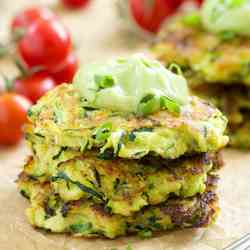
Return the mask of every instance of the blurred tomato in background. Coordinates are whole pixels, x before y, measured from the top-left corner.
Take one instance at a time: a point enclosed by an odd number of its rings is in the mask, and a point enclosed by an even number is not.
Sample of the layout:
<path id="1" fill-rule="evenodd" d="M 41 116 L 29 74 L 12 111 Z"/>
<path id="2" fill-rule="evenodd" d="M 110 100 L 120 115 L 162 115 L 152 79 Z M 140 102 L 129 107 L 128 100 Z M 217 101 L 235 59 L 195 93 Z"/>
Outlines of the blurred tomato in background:
<path id="1" fill-rule="evenodd" d="M 65 83 L 70 83 L 78 68 L 78 59 L 72 48 L 72 41 L 71 36 L 68 30 L 54 13 L 48 9 L 43 7 L 32 7 L 21 12 L 12 20 L 12 30 L 14 30 L 18 27 L 26 28 L 26 31 L 21 39 L 17 44 L 18 51 L 22 61 L 31 71 L 33 67 L 39 68 L 43 71 L 46 71 L 55 80 L 57 84 Z M 25 82 L 27 87 L 27 91 L 24 91 L 24 84 L 20 84 L 17 80 L 19 92 L 24 93 L 34 102 L 41 94 L 37 94 L 32 98 L 30 94 L 33 93 L 28 86 L 33 83 L 32 87 L 36 86 L 36 93 L 38 93 L 38 82 L 40 81 L 41 89 L 52 89 L 50 88 L 44 88 L 44 81 L 39 80 L 38 80 L 37 74 L 27 78 L 21 77 L 21 83 Z"/>
<path id="2" fill-rule="evenodd" d="M 11 23 L 11 27 L 12 31 L 13 31 L 18 28 L 22 28 L 27 29 L 30 25 L 34 24 L 35 21 L 43 19 L 44 20 L 48 20 L 56 18 L 56 15 L 51 11 L 47 8 L 43 7 L 39 7 L 35 6 L 37 7 L 30 7 L 24 10 L 19 12 L 13 19 Z"/>
<path id="3" fill-rule="evenodd" d="M 62 0 L 62 3 L 67 7 L 72 9 L 76 9 L 85 7 L 90 1 L 91 0 Z"/>
<path id="4" fill-rule="evenodd" d="M 4 76 L 5 86 L 0 92 L 0 144 L 5 145 L 11 145 L 17 143 L 22 137 L 22 128 L 26 121 L 26 113 L 29 107 L 48 91 L 54 88 L 56 85 L 64 83 L 71 83 L 79 65 L 77 57 L 73 50 L 71 34 L 61 21 L 59 17 L 46 7 L 33 6 L 20 11 L 11 21 L 11 28 L 10 32 L 12 37 L 6 46 L 1 48 L 12 60 L 19 70 L 18 76 L 8 77 Z M 62 1 L 66 4 L 76 8 L 84 7 L 88 1 L 81 1 Z M 21 30 L 20 36 L 15 36 Z"/>
<path id="5" fill-rule="evenodd" d="M 0 95 L 0 144 L 3 145 L 12 145 L 18 142 L 22 137 L 22 128 L 25 122 L 27 121 L 26 114 L 31 105 L 31 102 L 26 98 L 20 95 L 13 93 L 5 93 Z"/>
<path id="6" fill-rule="evenodd" d="M 157 34 L 165 20 L 175 14 L 183 5 L 183 4 L 190 3 L 199 7 L 204 0 L 118 0 L 118 8 L 121 17 L 129 29 L 138 33 L 138 27 L 143 30 L 152 34 Z"/>
<path id="7" fill-rule="evenodd" d="M 26 97 L 34 103 L 48 91 L 52 89 L 56 86 L 56 82 L 55 81 L 48 73 L 43 72 L 39 72 L 23 78 L 17 79 L 16 79 L 14 83 L 14 91 Z"/>
<path id="8" fill-rule="evenodd" d="M 203 0 L 196 0 L 196 4 L 197 2 L 199 6 L 203 3 Z"/>
<path id="9" fill-rule="evenodd" d="M 159 31 L 161 25 L 166 18 L 171 15 L 176 11 L 183 1 L 184 0 L 130 0 L 129 2 L 129 6 L 132 14 L 135 20 L 139 26 L 148 31 L 154 33 Z"/>
<path id="10" fill-rule="evenodd" d="M 33 24 L 28 27 L 27 31 L 24 36 L 19 43 L 18 48 L 20 54 L 22 58 L 29 67 L 42 66 L 46 69 L 53 67 L 59 62 L 61 62 L 67 56 L 71 49 L 71 39 L 70 35 L 68 31 L 60 21 L 54 19 L 52 20 L 46 20 L 40 19 Z"/>
<path id="11" fill-rule="evenodd" d="M 76 72 L 78 68 L 79 64 L 78 59 L 75 53 L 71 52 L 73 53 L 68 54 L 68 56 L 61 62 L 54 67 L 50 72 L 51 76 L 56 80 L 57 84 L 59 84 L 63 82 L 66 83 L 71 83 Z"/>

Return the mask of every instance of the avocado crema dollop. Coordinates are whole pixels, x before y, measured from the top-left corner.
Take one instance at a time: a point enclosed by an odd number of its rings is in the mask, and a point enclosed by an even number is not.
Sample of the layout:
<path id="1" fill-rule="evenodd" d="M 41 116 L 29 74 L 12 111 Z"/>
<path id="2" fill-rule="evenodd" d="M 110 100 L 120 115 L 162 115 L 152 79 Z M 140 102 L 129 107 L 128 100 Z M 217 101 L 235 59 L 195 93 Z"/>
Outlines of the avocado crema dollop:
<path id="1" fill-rule="evenodd" d="M 250 36 L 249 22 L 250 23 L 250 0 L 207 0 L 203 3 L 202 10 L 202 18 L 203 24 L 209 31 L 217 33 L 222 32 L 232 32 L 236 34 Z"/>
<path id="2" fill-rule="evenodd" d="M 180 112 L 181 108 L 189 102 L 189 96 L 186 79 L 180 74 L 176 74 L 171 71 L 166 69 L 162 64 L 154 60 L 149 59 L 139 54 L 125 58 L 115 59 L 105 63 L 99 63 L 89 64 L 82 67 L 77 74 L 74 80 L 73 85 L 79 89 L 81 94 L 86 102 L 86 106 L 94 108 L 103 108 L 120 112 L 128 112 L 145 115 L 158 111 L 162 109 L 167 109 L 171 112 Z"/>

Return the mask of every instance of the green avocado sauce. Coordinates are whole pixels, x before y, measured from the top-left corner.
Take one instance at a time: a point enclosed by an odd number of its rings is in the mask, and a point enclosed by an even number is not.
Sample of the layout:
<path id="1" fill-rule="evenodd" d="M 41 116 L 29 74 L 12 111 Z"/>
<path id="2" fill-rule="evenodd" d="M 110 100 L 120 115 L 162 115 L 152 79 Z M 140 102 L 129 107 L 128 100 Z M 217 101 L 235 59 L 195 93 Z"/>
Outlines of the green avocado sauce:
<path id="1" fill-rule="evenodd" d="M 202 21 L 205 28 L 212 32 L 218 33 L 223 32 L 232 32 L 236 34 L 250 36 L 250 30 L 249 26 L 250 20 L 250 0 L 206 0 L 203 4 L 201 12 L 202 14 Z"/>
<path id="2" fill-rule="evenodd" d="M 97 63 L 85 65 L 78 71 L 72 85 L 78 88 L 87 106 L 95 108 L 103 108 L 121 112 L 129 112 L 144 115 L 159 111 L 161 109 L 167 109 L 171 112 L 180 112 L 181 108 L 189 102 L 189 95 L 186 81 L 184 77 L 171 71 L 166 69 L 163 65 L 156 61 L 147 58 L 141 55 L 137 54 L 126 58 L 120 58 L 109 61 L 105 63 Z"/>

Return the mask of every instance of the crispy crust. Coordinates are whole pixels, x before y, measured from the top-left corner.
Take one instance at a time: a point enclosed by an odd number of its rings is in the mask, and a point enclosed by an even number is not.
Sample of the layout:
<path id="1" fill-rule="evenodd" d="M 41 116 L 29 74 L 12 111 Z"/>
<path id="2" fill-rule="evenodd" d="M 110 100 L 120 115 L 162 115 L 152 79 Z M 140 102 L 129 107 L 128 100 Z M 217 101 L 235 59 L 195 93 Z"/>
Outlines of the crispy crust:
<path id="1" fill-rule="evenodd" d="M 180 115 L 173 114 L 165 110 L 156 113 L 146 117 L 138 117 L 133 114 L 125 114 L 104 110 L 89 110 L 83 107 L 82 101 L 78 91 L 71 86 L 61 85 L 47 94 L 33 107 L 29 113 L 31 123 L 26 126 L 26 138 L 32 145 L 40 140 L 42 144 L 51 144 L 63 147 L 70 147 L 76 150 L 98 149 L 103 154 L 110 153 L 122 158 L 139 159 L 151 153 L 166 159 L 175 159 L 186 153 L 195 153 L 217 151 L 226 145 L 228 139 L 224 132 L 227 122 L 226 118 L 213 106 L 207 102 L 193 96 L 189 103 L 182 111 Z M 97 137 L 98 133 L 104 133 L 104 135 Z"/>
<path id="2" fill-rule="evenodd" d="M 249 89 L 245 86 L 239 85 L 224 86 L 220 85 L 216 85 L 212 86 L 208 84 L 203 84 L 193 89 L 193 92 L 201 97 L 209 100 L 215 104 L 219 108 L 223 111 L 228 118 L 229 122 L 227 129 L 227 132 L 230 137 L 229 146 L 246 149 L 250 149 L 250 140 L 249 136 L 250 130 L 250 103 L 249 99 L 250 95 Z"/>
<path id="3" fill-rule="evenodd" d="M 58 164 L 50 175 L 44 180 L 44 176 L 36 176 L 35 173 L 41 173 L 38 169 L 36 160 L 30 161 L 25 165 L 24 170 L 19 176 L 19 184 L 30 178 L 42 182 L 50 181 L 54 192 L 58 193 L 61 198 L 67 201 L 77 200 L 81 198 L 87 199 L 90 198 L 95 198 L 101 202 L 107 202 L 107 205 L 113 213 L 121 214 L 127 216 L 147 205 L 161 203 L 168 199 L 170 194 L 175 194 L 182 197 L 189 197 L 195 195 L 204 191 L 208 173 L 221 167 L 222 163 L 219 154 L 204 154 L 193 156 L 186 156 L 176 160 L 165 160 L 153 157 L 148 157 L 139 161 L 122 159 L 104 160 L 98 158 L 98 153 L 94 152 L 86 152 L 82 155 Z"/>
<path id="4" fill-rule="evenodd" d="M 54 232 L 65 232 L 77 236 L 93 237 L 102 236 L 113 238 L 124 235 L 137 233 L 141 234 L 146 231 L 158 232 L 177 228 L 204 227 L 209 226 L 216 219 L 219 210 L 218 205 L 218 199 L 214 191 L 215 187 L 214 184 L 207 184 L 207 189 L 203 194 L 195 196 L 191 198 L 179 198 L 173 197 L 166 202 L 153 206 L 149 206 L 127 217 L 111 214 L 103 205 L 94 203 L 90 201 L 79 200 L 65 203 L 56 195 L 52 191 L 49 184 L 41 184 L 33 180 L 28 179 L 31 191 L 30 194 L 31 207 L 27 210 L 28 217 L 32 225 L 36 227 L 41 228 Z"/>

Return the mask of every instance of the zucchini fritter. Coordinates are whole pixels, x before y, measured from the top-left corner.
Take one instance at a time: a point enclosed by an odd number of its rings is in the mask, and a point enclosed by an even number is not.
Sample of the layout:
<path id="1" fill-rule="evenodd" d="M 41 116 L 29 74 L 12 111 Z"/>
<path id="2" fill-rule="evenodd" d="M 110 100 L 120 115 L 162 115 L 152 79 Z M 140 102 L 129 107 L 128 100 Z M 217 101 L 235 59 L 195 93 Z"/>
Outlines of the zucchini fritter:
<path id="1" fill-rule="evenodd" d="M 132 56 L 131 59 L 120 59 L 102 64 L 85 65 L 76 78 L 73 84 L 63 84 L 50 91 L 37 102 L 28 112 L 29 121 L 25 128 L 25 137 L 31 150 L 31 154 L 23 168 L 17 182 L 20 193 L 30 201 L 30 206 L 27 210 L 28 221 L 34 226 L 53 232 L 64 232 L 86 237 L 103 236 L 110 238 L 137 233 L 144 237 L 149 236 L 155 231 L 162 231 L 178 228 L 209 226 L 215 219 L 219 211 L 217 197 L 214 191 L 218 178 L 215 172 L 223 165 L 219 152 L 228 142 L 228 136 L 224 135 L 228 120 L 217 108 L 208 102 L 189 94 L 186 81 L 183 77 L 166 70 L 163 65 L 140 56 Z"/>
<path id="2" fill-rule="evenodd" d="M 191 198 L 179 198 L 173 197 L 166 202 L 159 205 L 152 206 L 148 206 L 140 211 L 135 213 L 128 217 L 111 214 L 100 204 L 94 203 L 90 200 L 86 201 L 81 200 L 70 202 L 65 202 L 58 197 L 51 189 L 49 183 L 40 184 L 39 182 L 26 178 L 22 178 L 19 183 L 21 192 L 24 196 L 30 199 L 31 205 L 27 210 L 27 215 L 29 220 L 32 225 L 41 228 L 54 232 L 65 232 L 70 233 L 76 236 L 83 236 L 87 237 L 104 236 L 111 238 L 133 233 L 138 233 L 143 236 L 148 234 L 153 231 L 162 231 L 176 228 L 197 227 L 202 227 L 207 226 L 213 222 L 217 215 L 219 210 L 217 204 L 217 197 L 213 190 L 217 176 L 210 176 L 207 185 L 206 191 L 202 195 L 197 195 Z"/>
<path id="3" fill-rule="evenodd" d="M 207 179 L 208 173 L 220 166 L 219 156 L 212 154 L 203 154 L 198 156 L 188 157 L 183 157 L 177 160 L 164 160 L 151 157 L 139 160 L 126 160 L 122 159 L 106 160 L 98 158 L 98 154 L 94 152 L 85 152 L 83 155 L 58 164 L 50 174 L 45 173 L 42 175 L 38 168 L 41 164 L 36 167 L 37 162 L 31 159 L 27 163 L 22 174 L 20 176 L 20 181 L 26 175 L 41 182 L 50 180 L 53 191 L 61 197 L 65 202 L 82 199 L 93 199 L 99 203 L 104 203 L 106 208 L 112 213 L 128 216 L 146 206 L 158 204 L 167 200 L 169 196 L 174 194 L 181 197 L 190 197 L 205 191 L 205 184 Z"/>
<path id="4" fill-rule="evenodd" d="M 114 112 L 106 110 L 100 110 L 84 107 L 82 99 L 78 91 L 69 85 L 62 85 L 47 93 L 29 112 L 30 124 L 26 126 L 26 136 L 27 140 L 34 135 L 44 138 L 46 145 L 54 144 L 63 147 L 70 147 L 83 152 L 84 150 L 97 148 L 104 157 L 111 152 L 115 156 L 123 158 L 139 159 L 148 154 L 157 155 L 169 159 L 175 159 L 184 154 L 190 153 L 213 152 L 218 150 L 226 145 L 228 138 L 223 134 L 227 123 L 226 119 L 221 112 L 209 104 L 195 97 L 191 97 L 190 104 L 184 108 L 179 116 L 164 110 L 145 117 L 138 117 L 133 114 L 129 114 Z"/>
<path id="5" fill-rule="evenodd" d="M 229 121 L 227 129 L 227 133 L 230 137 L 229 146 L 236 147 L 244 149 L 250 149 L 250 139 L 249 135 L 250 131 L 250 89 L 245 86 L 241 85 L 232 85 L 228 86 L 218 85 L 214 85 L 212 86 L 208 84 L 207 85 L 203 84 L 198 87 L 193 88 L 193 92 L 203 98 L 209 100 L 215 104 L 219 109 L 223 110 Z"/>
<path id="6" fill-rule="evenodd" d="M 236 85 L 238 84 L 228 86 L 218 85 L 214 85 L 212 86 L 208 84 L 204 84 L 192 89 L 192 92 L 197 95 L 212 102 L 225 113 L 229 121 L 229 126 L 234 127 L 243 124 L 246 120 L 250 120 L 250 114 L 249 116 L 250 108 L 250 89 L 245 86 L 241 85 Z"/>
<path id="7" fill-rule="evenodd" d="M 228 119 L 228 125 L 227 132 L 230 138 L 229 146 L 248 149 L 250 148 L 249 128 L 250 118 L 250 69 L 249 65 L 250 59 L 250 39 L 247 37 L 242 37 L 228 33 L 216 34 L 208 32 L 203 28 L 201 23 L 196 23 L 196 25 L 191 25 L 186 22 L 191 13 L 185 14 L 181 13 L 170 22 L 162 32 L 160 40 L 152 49 L 158 59 L 159 59 L 167 66 L 173 62 L 178 63 L 182 69 L 185 76 L 189 83 L 192 93 L 211 102 L 223 112 Z"/>
<path id="8" fill-rule="evenodd" d="M 250 69 L 249 65 L 250 59 L 250 39 L 247 37 L 233 36 L 231 37 L 225 33 L 220 35 L 208 32 L 204 29 L 200 23 L 193 25 L 187 24 L 186 20 L 189 14 L 181 14 L 168 23 L 160 36 L 160 42 L 153 47 L 153 52 L 156 54 L 157 58 L 167 65 L 171 64 L 173 62 L 177 63 L 182 67 L 184 74 L 192 86 L 200 85 L 204 83 L 215 84 L 236 84 L 240 83 L 249 86 L 250 84 Z"/>
<path id="9" fill-rule="evenodd" d="M 237 147 L 243 149 L 249 149 L 250 147 L 250 119 L 247 120 L 245 120 L 244 123 L 236 127 L 229 128 L 230 142 L 229 146 L 230 145 L 233 147 Z M 248 117 L 250 117 L 249 115 Z"/>

